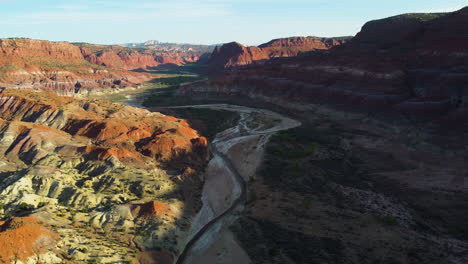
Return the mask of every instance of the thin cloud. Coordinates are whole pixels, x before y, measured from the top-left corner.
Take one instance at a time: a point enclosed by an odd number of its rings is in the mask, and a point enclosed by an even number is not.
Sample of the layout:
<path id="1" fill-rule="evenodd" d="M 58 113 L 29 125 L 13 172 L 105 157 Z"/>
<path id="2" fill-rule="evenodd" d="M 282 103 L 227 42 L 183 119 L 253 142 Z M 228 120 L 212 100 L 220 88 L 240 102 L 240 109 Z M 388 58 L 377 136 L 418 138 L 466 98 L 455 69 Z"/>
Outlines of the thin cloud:
<path id="1" fill-rule="evenodd" d="M 121 8 L 116 10 L 109 9 L 105 11 L 95 11 L 98 7 L 102 2 L 97 1 L 90 6 L 84 4 L 56 6 L 46 11 L 31 13 L 10 14 L 2 18 L 0 24 L 4 25 L 21 24 L 25 25 L 30 24 L 76 23 L 80 23 L 84 21 L 99 23 L 103 21 L 114 23 L 124 23 L 125 21 L 140 22 L 159 20 L 173 20 L 188 19 L 208 17 L 227 17 L 233 14 L 231 10 L 225 5 L 205 3 L 207 4 L 198 4 L 185 1 L 164 1 L 156 3 L 126 4 L 125 8 Z"/>

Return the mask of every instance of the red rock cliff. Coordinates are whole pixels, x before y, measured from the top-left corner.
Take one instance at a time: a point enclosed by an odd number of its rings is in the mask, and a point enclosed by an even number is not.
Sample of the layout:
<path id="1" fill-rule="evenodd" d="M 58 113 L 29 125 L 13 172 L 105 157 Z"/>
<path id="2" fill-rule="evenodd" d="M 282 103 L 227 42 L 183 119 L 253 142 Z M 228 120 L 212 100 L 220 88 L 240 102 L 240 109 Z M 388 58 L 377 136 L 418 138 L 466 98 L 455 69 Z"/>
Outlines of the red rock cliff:
<path id="1" fill-rule="evenodd" d="M 273 60 L 265 65 L 250 65 L 222 75 L 207 82 L 183 87 L 179 90 L 180 94 L 195 96 L 199 94 L 206 94 L 226 96 L 246 96 L 279 104 L 283 106 L 298 105 L 310 103 L 326 104 L 354 111 L 363 111 L 372 115 L 393 115 L 403 119 L 433 121 L 444 126 L 457 127 L 466 130 L 468 107 L 468 48 L 468 7 L 459 11 L 447 14 L 408 14 L 370 22 L 363 26 L 362 31 L 350 42 L 328 51 L 316 51 L 300 56 Z M 228 49 L 233 54 L 248 54 L 244 48 L 230 43 Z M 281 46 L 286 44 L 275 44 Z"/>
<path id="2" fill-rule="evenodd" d="M 109 88 L 121 88 L 131 86 L 137 86 L 139 83 L 149 79 L 148 76 L 141 74 L 118 69 L 111 69 L 93 64 L 85 60 L 79 48 L 67 42 L 54 42 L 25 39 L 0 39 L 0 86 L 15 88 L 20 88 L 52 91 L 63 94 L 71 94 L 87 92 L 104 87 Z"/>
<path id="3" fill-rule="evenodd" d="M 173 51 L 166 52 L 154 49 L 146 48 L 140 48 L 136 49 L 119 46 L 109 46 L 86 44 L 75 44 L 80 47 L 82 53 L 85 59 L 94 64 L 115 68 L 121 68 L 131 70 L 141 68 L 154 67 L 163 64 L 170 64 L 183 65 L 187 63 L 196 62 L 200 59 L 203 53 L 195 51 L 181 51 L 177 52 Z"/>
<path id="4" fill-rule="evenodd" d="M 236 66 L 241 66 L 251 64 L 255 62 L 264 61 L 272 58 L 297 56 L 301 52 L 316 50 L 326 50 L 346 42 L 348 38 L 328 38 L 306 37 L 290 37 L 292 38 L 276 39 L 256 47 L 245 47 L 237 42 L 227 43 L 220 47 L 216 47 L 208 62 L 209 67 L 213 70 L 229 68 Z"/>

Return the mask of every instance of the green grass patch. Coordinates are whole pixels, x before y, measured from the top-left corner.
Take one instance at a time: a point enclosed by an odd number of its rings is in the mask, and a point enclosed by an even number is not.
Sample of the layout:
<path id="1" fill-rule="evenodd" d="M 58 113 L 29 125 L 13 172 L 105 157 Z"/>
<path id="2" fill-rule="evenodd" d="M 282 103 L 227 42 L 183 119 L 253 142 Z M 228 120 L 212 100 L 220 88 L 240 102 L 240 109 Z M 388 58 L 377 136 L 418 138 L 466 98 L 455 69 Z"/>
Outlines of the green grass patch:
<path id="1" fill-rule="evenodd" d="M 193 82 L 206 78 L 205 75 L 196 74 L 192 73 L 201 66 L 197 64 L 188 64 L 190 65 L 179 66 L 175 65 L 160 67 L 148 70 L 135 70 L 135 72 L 141 72 L 148 73 L 154 76 L 154 79 L 147 82 L 142 83 L 141 88 L 135 90 L 125 91 L 118 93 L 103 96 L 101 99 L 108 100 L 115 103 L 125 103 L 127 100 L 127 96 L 132 96 L 142 98 L 144 98 L 142 105 L 146 107 L 150 107 L 176 105 L 180 105 L 191 102 L 186 98 L 184 99 L 174 95 L 176 90 L 181 84 Z"/>
<path id="2" fill-rule="evenodd" d="M 179 97 L 175 96 L 175 93 L 181 84 L 185 83 L 194 82 L 201 79 L 199 78 L 201 77 L 182 75 L 177 75 L 170 77 L 158 78 L 144 84 L 143 88 L 150 89 L 147 96 L 143 102 L 143 106 L 147 107 L 164 106 L 184 104 L 185 103 L 184 99 Z"/>

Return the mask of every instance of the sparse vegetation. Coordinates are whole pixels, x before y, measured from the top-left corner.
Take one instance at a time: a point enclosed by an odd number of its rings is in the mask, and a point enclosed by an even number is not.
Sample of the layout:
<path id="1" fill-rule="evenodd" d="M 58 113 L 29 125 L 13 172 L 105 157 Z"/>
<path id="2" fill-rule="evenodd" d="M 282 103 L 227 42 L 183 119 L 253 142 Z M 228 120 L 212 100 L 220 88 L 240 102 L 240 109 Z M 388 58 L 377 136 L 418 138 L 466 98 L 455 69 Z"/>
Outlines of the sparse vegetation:
<path id="1" fill-rule="evenodd" d="M 400 16 L 406 17 L 413 18 L 417 19 L 421 21 L 428 21 L 439 18 L 448 14 L 450 13 L 408 13 Z"/>
<path id="2" fill-rule="evenodd" d="M 48 203 L 46 202 L 39 202 L 37 208 L 41 208 L 48 205 Z"/>
<path id="3" fill-rule="evenodd" d="M 311 124 L 306 124 L 301 127 L 278 133 L 272 137 L 266 148 L 265 160 L 259 172 L 264 178 L 268 179 L 267 183 L 274 185 L 281 184 L 285 188 L 289 188 L 301 192 L 312 189 L 316 191 L 321 188 L 328 182 L 336 182 L 344 185 L 355 186 L 362 184 L 366 177 L 365 171 L 360 160 L 350 154 L 347 150 L 340 147 L 340 142 L 348 136 L 348 132 L 332 126 L 325 129 L 319 129 Z"/>
<path id="4" fill-rule="evenodd" d="M 199 64 L 194 63 L 181 66 L 167 66 L 163 68 L 159 68 L 150 70 L 140 70 L 151 75 L 155 78 L 153 80 L 143 83 L 138 90 L 128 91 L 106 95 L 102 98 L 114 102 L 123 102 L 127 101 L 127 96 L 133 96 L 142 98 L 142 106 L 149 107 L 162 106 L 183 104 L 183 102 L 187 102 L 186 98 L 175 97 L 174 94 L 180 84 L 197 81 L 206 78 L 206 75 L 199 73 Z"/>
<path id="5" fill-rule="evenodd" d="M 105 67 L 91 63 L 83 59 L 72 62 L 63 62 L 56 60 L 47 60 L 43 58 L 35 58 L 33 57 L 29 59 L 28 63 L 32 65 L 38 65 L 41 69 L 46 70 L 61 70 L 66 71 L 83 74 L 89 74 L 89 69 L 97 70 Z"/>
<path id="6" fill-rule="evenodd" d="M 29 211 L 35 208 L 33 207 L 35 206 L 26 203 L 24 202 L 23 202 L 19 205 L 19 209 L 23 211 Z"/>
<path id="7" fill-rule="evenodd" d="M 17 65 L 13 64 L 6 64 L 8 65 L 1 66 L 0 69 L 0 79 L 4 79 L 6 76 L 6 74 L 10 71 L 12 71 L 20 68 Z"/>
<path id="8" fill-rule="evenodd" d="M 399 225 L 398 219 L 393 216 L 382 216 L 379 218 L 382 223 L 389 226 L 395 226 Z"/>
<path id="9" fill-rule="evenodd" d="M 221 132 L 235 125 L 238 121 L 240 117 L 238 113 L 230 111 L 224 110 L 201 109 L 199 108 L 179 108 L 177 109 L 171 109 L 168 113 L 176 116 L 180 118 L 188 119 L 193 127 L 209 139 L 213 139 L 217 133 Z"/>

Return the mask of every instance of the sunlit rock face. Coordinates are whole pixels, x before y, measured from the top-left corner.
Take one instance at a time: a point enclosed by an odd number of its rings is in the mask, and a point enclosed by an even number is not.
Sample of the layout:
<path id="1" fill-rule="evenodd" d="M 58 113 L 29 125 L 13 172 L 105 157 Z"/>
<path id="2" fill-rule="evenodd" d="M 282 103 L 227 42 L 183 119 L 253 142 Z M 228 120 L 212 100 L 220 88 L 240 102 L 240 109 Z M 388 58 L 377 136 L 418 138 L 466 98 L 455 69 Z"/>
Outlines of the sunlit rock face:
<path id="1" fill-rule="evenodd" d="M 26 244 L 21 256 L 23 263 L 39 258 L 44 263 L 61 263 L 66 259 L 87 262 L 96 259 L 102 263 L 137 260 L 141 251 L 172 258 L 179 250 L 179 244 L 183 243 L 191 220 L 200 207 L 200 197 L 203 181 L 202 170 L 209 155 L 207 139 L 201 137 L 183 120 L 145 110 L 90 99 L 80 100 L 50 93 L 5 89 L 0 94 L 0 200 L 2 204 L 0 212 L 5 220 L 29 222 L 20 218 L 27 214 L 33 215 L 37 221 L 24 226 L 25 230 L 32 228 L 52 239 L 46 251 L 34 251 L 34 242 L 39 238 L 31 237 L 32 245 Z M 23 231 L 6 226 L 0 230 L 0 236 L 10 236 L 12 240 Z M 6 258 L 15 257 L 15 253 L 8 251 Z"/>
<path id="2" fill-rule="evenodd" d="M 144 69 L 166 64 L 181 65 L 189 63 L 198 62 L 203 55 L 205 51 L 191 49 L 167 50 L 161 47 L 155 47 L 147 46 L 137 49 L 130 48 L 119 46 L 108 46 L 88 44 L 75 44 L 80 47 L 81 52 L 86 60 L 94 64 L 105 66 L 113 68 L 132 70 L 137 69 Z"/>
<path id="3" fill-rule="evenodd" d="M 55 42 L 26 39 L 0 39 L 0 87 L 5 87 L 23 89 L 29 89 L 51 91 L 61 94 L 73 95 L 74 94 L 87 94 L 94 91 L 100 92 L 103 88 L 116 89 L 130 87 L 137 87 L 139 83 L 147 80 L 151 77 L 140 73 L 130 72 L 120 68 L 112 69 L 86 61 L 79 47 L 66 42 Z"/>

